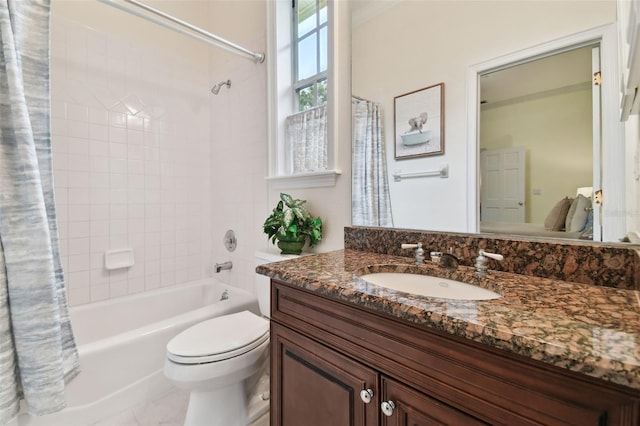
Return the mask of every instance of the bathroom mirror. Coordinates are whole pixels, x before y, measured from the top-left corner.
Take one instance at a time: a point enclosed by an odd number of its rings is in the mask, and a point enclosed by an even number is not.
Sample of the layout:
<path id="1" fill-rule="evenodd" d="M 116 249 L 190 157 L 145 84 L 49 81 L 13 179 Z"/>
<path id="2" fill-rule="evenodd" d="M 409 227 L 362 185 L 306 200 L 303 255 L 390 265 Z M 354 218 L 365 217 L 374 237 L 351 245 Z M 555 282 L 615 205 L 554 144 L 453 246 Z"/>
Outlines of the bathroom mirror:
<path id="1" fill-rule="evenodd" d="M 549 3 L 542 9 L 537 2 L 509 2 L 381 1 L 357 1 L 352 1 L 352 79 L 353 95 L 381 104 L 393 227 L 456 232 L 494 232 L 502 234 L 521 234 L 553 238 L 570 237 L 559 233 L 546 235 L 503 229 L 482 229 L 480 220 L 483 213 L 480 205 L 481 151 L 514 146 L 507 134 L 493 133 L 486 148 L 481 141 L 482 130 L 475 134 L 465 126 L 468 122 L 470 67 L 478 64 L 557 39 L 614 22 L 616 18 L 615 2 L 592 2 L 588 5 L 567 1 Z M 395 161 L 393 157 L 393 100 L 395 96 L 441 82 L 445 82 L 446 132 L 447 149 L 444 155 L 430 158 Z M 539 66 L 534 64 L 521 65 L 548 55 L 539 53 L 530 58 L 518 57 L 513 64 L 479 72 L 477 100 L 478 127 L 481 128 L 481 108 L 493 114 L 516 98 L 540 99 L 540 92 L 572 94 L 591 99 L 591 44 L 580 42 L 582 57 L 569 59 L 571 64 L 582 61 L 589 70 L 582 70 L 578 81 L 572 78 L 556 86 L 541 86 L 537 92 L 526 92 L 525 88 L 543 83 L 546 78 L 541 72 L 514 73 L 515 69 Z M 581 170 L 580 183 L 567 183 L 572 189 L 551 183 L 536 185 L 530 178 L 526 197 L 521 201 L 527 209 L 523 223 L 543 223 L 546 216 L 564 195 L 558 196 L 556 189 L 574 199 L 581 191 L 589 196 L 589 188 L 598 187 L 597 177 L 601 175 L 600 166 L 590 170 Z M 561 181 L 559 170 L 578 166 L 575 162 L 594 164 L 593 156 L 585 152 L 560 157 L 559 150 L 554 150 L 548 158 L 544 173 Z M 491 83 L 492 90 L 515 87 L 520 93 L 480 106 L 485 83 Z M 436 172 L 430 177 L 394 180 L 393 173 L 407 174 L 439 171 L 444 165 L 448 170 L 448 177 L 442 178 Z M 618 174 L 610 186 L 624 188 L 624 174 Z M 502 74 L 518 75 L 519 82 L 506 84 Z M 524 121 L 525 129 L 544 126 L 533 119 Z M 627 232 L 618 228 L 614 236 L 603 240 L 614 241 Z M 589 128 L 577 138 L 592 146 L 592 140 L 585 140 Z M 617 209 L 618 222 L 624 222 L 625 213 Z M 525 161 L 535 161 L 538 156 L 529 154 Z M 595 216 L 595 227 L 600 225 L 599 210 Z M 583 106 L 581 114 L 596 113 Z M 601 106 L 612 110 L 616 107 L 603 102 Z M 353 199 L 354 208 L 363 200 Z M 493 117 L 494 121 L 515 120 Z"/>

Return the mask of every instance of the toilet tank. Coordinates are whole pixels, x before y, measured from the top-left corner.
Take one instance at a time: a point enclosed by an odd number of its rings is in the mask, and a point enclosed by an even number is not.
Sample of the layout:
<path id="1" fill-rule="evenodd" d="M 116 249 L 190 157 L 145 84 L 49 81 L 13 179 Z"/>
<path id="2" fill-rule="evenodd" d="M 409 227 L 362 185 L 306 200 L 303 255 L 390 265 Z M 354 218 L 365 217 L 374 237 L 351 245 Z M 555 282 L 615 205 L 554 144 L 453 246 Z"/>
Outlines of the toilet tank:
<path id="1" fill-rule="evenodd" d="M 270 318 L 270 277 L 255 273 L 255 286 L 260 309 L 263 316 Z M 283 255 L 276 252 L 269 252 L 271 251 L 257 251 L 255 254 L 255 260 L 256 266 L 262 264 L 280 261 L 299 257 L 296 255 Z"/>

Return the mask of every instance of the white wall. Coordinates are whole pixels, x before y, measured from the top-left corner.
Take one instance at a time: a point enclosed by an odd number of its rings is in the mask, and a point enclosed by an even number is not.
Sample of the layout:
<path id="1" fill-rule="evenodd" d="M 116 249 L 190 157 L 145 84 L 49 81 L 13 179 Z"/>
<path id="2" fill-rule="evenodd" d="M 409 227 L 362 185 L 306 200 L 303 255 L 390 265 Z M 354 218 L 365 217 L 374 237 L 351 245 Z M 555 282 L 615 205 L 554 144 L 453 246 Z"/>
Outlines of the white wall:
<path id="1" fill-rule="evenodd" d="M 63 259 L 71 306 L 177 284 L 204 277 L 209 274 L 211 213 L 209 110 L 208 103 L 207 50 L 202 44 L 94 1 L 76 1 L 54 0 L 52 10 L 52 138 L 54 156 L 54 175 Z M 208 3 L 161 1 L 155 6 L 199 24 L 209 13 Z M 136 262 L 132 268 L 109 271 L 104 269 L 104 251 L 132 247 Z"/>
<path id="2" fill-rule="evenodd" d="M 390 172 L 396 169 L 409 172 L 437 169 L 441 163 L 448 162 L 450 178 L 446 179 L 432 178 L 413 179 L 400 182 L 390 181 L 395 227 L 432 229 L 448 231 L 466 231 L 467 221 L 466 205 L 467 193 L 466 161 L 467 157 L 466 101 L 467 71 L 469 66 L 512 52 L 616 20 L 616 2 L 610 1 L 558 1 L 541 3 L 537 1 L 408 1 L 399 3 L 355 28 L 352 35 L 353 49 L 353 94 L 383 103 L 385 134 L 387 141 Z M 393 161 L 393 97 L 431 85 L 445 82 L 445 155 L 397 162 Z"/>

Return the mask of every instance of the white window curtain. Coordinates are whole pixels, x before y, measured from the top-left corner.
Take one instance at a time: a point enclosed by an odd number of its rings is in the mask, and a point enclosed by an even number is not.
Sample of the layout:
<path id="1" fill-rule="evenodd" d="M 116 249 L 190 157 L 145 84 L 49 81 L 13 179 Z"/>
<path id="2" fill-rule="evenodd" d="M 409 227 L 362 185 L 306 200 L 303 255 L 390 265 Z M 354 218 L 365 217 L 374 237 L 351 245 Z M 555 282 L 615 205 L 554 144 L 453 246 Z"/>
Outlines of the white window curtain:
<path id="1" fill-rule="evenodd" d="M 372 226 L 393 227 L 393 222 L 387 172 L 386 155 L 382 127 L 381 105 L 377 103 L 353 97 L 352 102 L 353 133 L 352 144 L 352 225 L 359 226 Z"/>
<path id="2" fill-rule="evenodd" d="M 287 145 L 287 173 L 294 174 L 325 170 L 328 168 L 327 111 L 326 105 L 322 105 L 287 117 L 285 121 L 285 128 Z"/>
<path id="3" fill-rule="evenodd" d="M 18 412 L 22 398 L 28 412 L 39 415 L 55 412 L 65 408 L 65 383 L 79 373 L 79 359 L 71 327 L 60 255 L 53 187 L 50 128 L 49 72 L 49 26 L 50 0 L 0 0 L 0 159 L 0 424 L 11 422 Z"/>

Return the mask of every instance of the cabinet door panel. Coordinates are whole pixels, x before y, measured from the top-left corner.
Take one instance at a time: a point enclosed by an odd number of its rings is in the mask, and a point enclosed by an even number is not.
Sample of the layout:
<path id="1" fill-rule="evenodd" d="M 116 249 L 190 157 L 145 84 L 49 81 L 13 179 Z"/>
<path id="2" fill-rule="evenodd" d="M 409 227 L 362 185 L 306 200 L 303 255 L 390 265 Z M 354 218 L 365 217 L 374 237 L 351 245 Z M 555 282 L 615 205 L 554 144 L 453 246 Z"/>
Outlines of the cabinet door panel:
<path id="1" fill-rule="evenodd" d="M 284 327 L 272 323 L 272 384 L 277 382 L 277 388 L 272 389 L 272 425 L 291 426 L 311 426 L 342 425 L 347 426 L 374 425 L 378 423 L 377 373 L 361 364 Z M 371 402 L 366 404 L 359 398 L 362 389 L 372 389 L 374 396 Z"/>
<path id="2" fill-rule="evenodd" d="M 395 408 L 391 416 L 382 415 L 382 426 L 469 426 L 486 424 L 460 411 L 394 380 L 383 376 L 381 380 L 381 401 L 393 401 Z"/>

